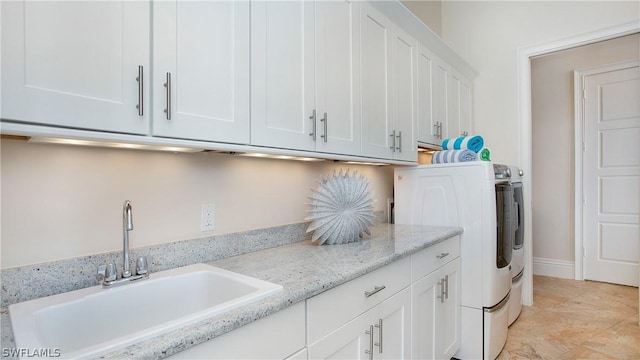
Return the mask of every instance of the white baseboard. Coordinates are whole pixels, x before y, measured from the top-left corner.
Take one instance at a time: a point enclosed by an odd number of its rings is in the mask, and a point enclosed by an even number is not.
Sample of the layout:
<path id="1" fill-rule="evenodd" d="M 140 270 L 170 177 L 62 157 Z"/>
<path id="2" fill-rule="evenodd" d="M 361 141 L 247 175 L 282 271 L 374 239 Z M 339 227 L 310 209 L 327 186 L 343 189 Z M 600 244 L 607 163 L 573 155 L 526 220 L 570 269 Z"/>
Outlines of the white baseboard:
<path id="1" fill-rule="evenodd" d="M 555 277 L 569 279 L 575 279 L 575 263 L 572 261 L 554 259 L 540 258 L 533 258 L 533 275 L 539 275 Z"/>

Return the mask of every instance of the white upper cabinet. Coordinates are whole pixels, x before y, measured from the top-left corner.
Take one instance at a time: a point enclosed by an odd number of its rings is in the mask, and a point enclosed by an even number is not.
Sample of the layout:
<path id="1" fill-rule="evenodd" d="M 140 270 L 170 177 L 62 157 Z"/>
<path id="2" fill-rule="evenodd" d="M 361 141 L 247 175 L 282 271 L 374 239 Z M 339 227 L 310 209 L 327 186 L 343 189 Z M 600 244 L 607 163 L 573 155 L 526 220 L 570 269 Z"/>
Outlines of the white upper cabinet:
<path id="1" fill-rule="evenodd" d="M 447 104 L 448 106 L 447 130 L 446 137 L 453 138 L 470 135 L 471 127 L 471 84 L 472 83 L 453 70 L 449 72 Z"/>
<path id="2" fill-rule="evenodd" d="M 251 3 L 251 71 L 252 75 L 251 94 L 251 144 L 258 145 L 310 150 L 314 148 L 313 138 L 309 134 L 313 133 L 313 123 L 310 118 L 313 112 L 315 83 L 314 72 L 314 36 L 313 32 L 314 10 L 314 2 L 294 1 L 257 1 Z"/>
<path id="3" fill-rule="evenodd" d="M 437 125 L 437 140 L 436 145 L 441 145 L 443 139 L 445 139 L 448 135 L 448 118 L 449 108 L 448 104 L 449 96 L 449 69 L 448 65 L 439 60 L 437 60 L 434 65 L 433 70 L 433 96 L 432 100 L 433 106 L 433 112 L 434 120 Z"/>
<path id="4" fill-rule="evenodd" d="M 391 140 L 392 150 L 395 159 L 411 161 L 417 161 L 417 144 L 415 139 L 416 115 L 416 57 L 417 45 L 415 40 L 408 34 L 395 27 L 392 42 L 392 66 L 393 88 L 392 94 L 393 98 L 393 127 Z"/>
<path id="5" fill-rule="evenodd" d="M 426 48 L 421 45 L 418 57 L 418 142 L 426 144 L 441 146 L 443 139 L 471 135 L 472 106 L 472 88 L 471 82 L 434 55 Z"/>
<path id="6" fill-rule="evenodd" d="M 155 1 L 153 11 L 153 56 L 154 62 L 153 81 L 154 85 L 153 98 L 154 113 L 152 134 L 157 136 L 249 144 L 250 110 L 249 97 L 250 93 L 249 20 L 249 1 Z"/>
<path id="7" fill-rule="evenodd" d="M 252 56 L 252 103 L 251 144 L 255 145 L 356 155 L 360 153 L 359 63 L 359 3 L 354 1 L 270 1 L 266 2 L 253 2 L 251 6 Z"/>
<path id="8" fill-rule="evenodd" d="M 95 2 L 75 1 L 56 2 L 40 1 L 3 1 L 2 5 L 2 119 L 67 127 L 136 134 L 147 134 L 149 130 L 149 111 L 146 97 L 149 92 L 149 32 L 150 6 L 148 2 L 114 1 Z"/>
<path id="9" fill-rule="evenodd" d="M 417 71 L 416 75 L 417 79 L 417 138 L 419 142 L 431 144 L 435 144 L 439 143 L 438 132 L 438 123 L 435 118 L 433 110 L 433 75 L 435 60 L 435 56 L 425 47 L 422 44 L 418 44 Z"/>
<path id="10" fill-rule="evenodd" d="M 381 158 L 417 161 L 417 156 L 414 130 L 415 126 L 415 104 L 416 82 L 415 75 L 416 43 L 413 38 L 396 27 L 380 12 L 367 3 L 362 3 L 362 38 L 361 42 L 362 56 L 362 67 L 363 155 Z"/>
<path id="11" fill-rule="evenodd" d="M 360 67 L 360 3 L 356 1 L 333 0 L 335 1 L 319 1 L 315 2 L 316 16 L 316 50 L 315 54 L 316 66 L 316 150 L 321 151 L 345 154 L 360 155 L 361 149 L 361 142 Z"/>
<path id="12" fill-rule="evenodd" d="M 361 65 L 362 77 L 362 117 L 363 121 L 362 134 L 362 143 L 363 155 L 381 158 L 388 158 L 392 155 L 390 138 L 392 127 L 391 80 L 391 54 L 392 24 L 384 15 L 367 3 L 362 3 L 361 30 L 361 51 L 362 61 Z"/>

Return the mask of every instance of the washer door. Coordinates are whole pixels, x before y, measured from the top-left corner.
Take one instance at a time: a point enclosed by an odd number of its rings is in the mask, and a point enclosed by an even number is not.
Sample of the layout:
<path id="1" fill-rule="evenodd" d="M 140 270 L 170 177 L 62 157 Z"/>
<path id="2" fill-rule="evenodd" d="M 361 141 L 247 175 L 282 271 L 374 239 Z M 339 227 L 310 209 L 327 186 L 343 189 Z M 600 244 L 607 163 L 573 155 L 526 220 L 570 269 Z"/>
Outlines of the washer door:
<path id="1" fill-rule="evenodd" d="M 514 196 L 516 212 L 516 225 L 514 243 L 514 250 L 517 250 L 523 247 L 524 237 L 524 210 L 523 187 L 523 183 L 513 183 Z"/>
<path id="2" fill-rule="evenodd" d="M 496 264 L 498 268 L 503 268 L 510 265 L 511 261 L 514 244 L 515 230 L 515 221 L 516 211 L 514 201 L 514 195 L 513 186 L 509 183 L 499 183 L 495 185 L 496 205 L 497 246 L 497 251 Z"/>

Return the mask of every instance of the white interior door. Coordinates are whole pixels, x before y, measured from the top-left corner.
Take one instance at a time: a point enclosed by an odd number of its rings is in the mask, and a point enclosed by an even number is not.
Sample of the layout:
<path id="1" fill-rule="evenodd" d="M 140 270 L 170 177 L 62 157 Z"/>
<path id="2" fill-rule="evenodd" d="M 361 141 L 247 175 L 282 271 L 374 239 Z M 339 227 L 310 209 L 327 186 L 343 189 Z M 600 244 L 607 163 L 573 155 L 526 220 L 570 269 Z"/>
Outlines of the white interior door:
<path id="1" fill-rule="evenodd" d="M 584 76 L 583 110 L 584 122 L 583 185 L 584 193 L 583 204 L 583 228 L 585 253 L 584 266 L 584 279 L 638 286 L 639 276 L 638 267 L 640 234 L 639 229 L 640 169 L 640 89 L 638 61 L 614 67 L 610 67 Z"/>

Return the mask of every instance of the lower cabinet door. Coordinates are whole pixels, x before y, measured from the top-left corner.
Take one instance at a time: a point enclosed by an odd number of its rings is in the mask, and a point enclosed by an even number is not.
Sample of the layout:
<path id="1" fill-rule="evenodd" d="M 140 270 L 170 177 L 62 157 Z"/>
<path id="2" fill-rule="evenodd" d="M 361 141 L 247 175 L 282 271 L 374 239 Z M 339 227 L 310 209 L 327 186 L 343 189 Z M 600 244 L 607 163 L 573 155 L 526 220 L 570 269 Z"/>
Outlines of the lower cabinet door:
<path id="1" fill-rule="evenodd" d="M 445 279 L 445 297 L 444 302 L 438 303 L 436 326 L 436 358 L 449 359 L 453 356 L 460 346 L 460 328 L 459 328 L 461 312 L 459 296 L 460 288 L 460 257 L 444 266 L 438 270 L 439 278 Z"/>
<path id="2" fill-rule="evenodd" d="M 441 300 L 437 297 L 441 295 L 440 280 L 438 271 L 435 271 L 415 282 L 412 286 L 412 354 L 414 359 L 435 359 L 435 332 L 436 328 L 435 326 L 437 314 L 436 311 L 437 307 L 436 302 Z"/>
<path id="3" fill-rule="evenodd" d="M 368 334 L 373 327 L 367 312 L 341 327 L 315 343 L 309 346 L 309 359 L 369 359 L 369 355 L 366 352 L 370 347 L 371 334 Z"/>
<path id="4" fill-rule="evenodd" d="M 376 313 L 373 319 L 374 325 L 374 358 L 379 359 L 411 359 L 411 296 L 410 287 L 393 296 L 373 309 Z"/>
<path id="5" fill-rule="evenodd" d="M 410 338 L 411 314 L 410 308 L 411 304 L 410 289 L 407 288 L 356 318 L 309 346 L 309 359 L 407 359 L 411 358 Z"/>
<path id="6" fill-rule="evenodd" d="M 412 354 L 414 359 L 450 359 L 458 349 L 460 345 L 460 302 L 459 298 L 460 284 L 459 278 L 460 268 L 460 259 L 457 258 L 412 284 Z"/>

